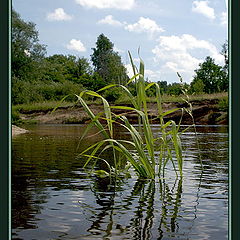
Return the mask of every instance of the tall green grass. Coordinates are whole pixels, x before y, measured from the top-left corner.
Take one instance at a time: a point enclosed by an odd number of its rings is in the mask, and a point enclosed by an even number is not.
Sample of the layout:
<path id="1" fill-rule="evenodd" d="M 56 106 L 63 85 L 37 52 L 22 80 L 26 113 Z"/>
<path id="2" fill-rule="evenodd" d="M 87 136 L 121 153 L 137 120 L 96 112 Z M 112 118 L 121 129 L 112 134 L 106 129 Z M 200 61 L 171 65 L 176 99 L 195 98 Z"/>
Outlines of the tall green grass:
<path id="1" fill-rule="evenodd" d="M 165 112 L 162 109 L 162 97 L 160 93 L 160 89 L 158 83 L 150 83 L 146 85 L 144 77 L 144 64 L 141 58 L 139 69 L 135 66 L 130 53 L 129 55 L 134 74 L 127 84 L 134 83 L 136 88 L 137 95 L 134 97 L 125 85 L 113 84 L 109 85 L 101 89 L 96 92 L 87 90 L 81 92 L 77 97 L 79 101 L 91 119 L 91 122 L 86 129 L 82 137 L 82 140 L 93 126 L 98 128 L 99 132 L 104 138 L 81 152 L 80 157 L 85 157 L 86 161 L 84 167 L 91 165 L 93 170 L 98 161 L 102 161 L 106 164 L 107 168 L 105 172 L 107 175 L 118 174 L 122 171 L 120 162 L 117 156 L 124 156 L 139 176 L 141 178 L 153 179 L 157 176 L 163 176 L 168 162 L 170 161 L 177 175 L 183 176 L 183 165 L 182 146 L 180 136 L 181 135 L 180 128 L 181 120 L 178 124 L 173 121 L 164 122 L 164 116 L 180 109 L 178 108 Z M 156 95 L 155 100 L 157 104 L 158 112 L 157 118 L 160 129 L 158 136 L 154 137 L 149 120 L 146 91 L 152 87 L 156 87 Z M 112 88 L 121 88 L 129 98 L 133 107 L 121 106 L 111 106 L 101 93 Z M 92 112 L 84 99 L 84 96 L 92 96 L 101 99 L 104 108 L 104 112 L 96 115 Z M 114 114 L 114 109 L 119 109 L 127 111 L 136 112 L 138 116 L 138 126 L 131 125 L 127 116 Z M 114 136 L 114 129 L 116 125 L 123 127 L 131 136 L 130 140 L 116 139 Z M 113 151 L 113 165 L 110 165 L 108 159 L 103 158 L 103 153 L 108 150 Z"/>

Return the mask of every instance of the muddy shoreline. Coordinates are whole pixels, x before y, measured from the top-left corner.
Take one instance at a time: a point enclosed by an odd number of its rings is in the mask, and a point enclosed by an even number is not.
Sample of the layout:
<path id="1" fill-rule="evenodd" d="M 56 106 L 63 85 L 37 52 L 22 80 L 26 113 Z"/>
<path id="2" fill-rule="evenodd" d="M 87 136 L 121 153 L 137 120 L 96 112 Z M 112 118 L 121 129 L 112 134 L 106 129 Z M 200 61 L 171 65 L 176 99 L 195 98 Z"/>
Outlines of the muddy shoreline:
<path id="1" fill-rule="evenodd" d="M 58 109 L 54 112 L 48 111 L 30 111 L 20 112 L 20 116 L 21 120 L 29 122 L 30 121 L 40 124 L 79 124 L 88 123 L 90 119 L 81 106 L 76 106 L 72 107 L 63 107 Z M 212 99 L 210 100 L 193 101 L 191 102 L 193 109 L 192 111 L 195 123 L 201 125 L 228 125 L 228 113 L 219 109 L 218 100 Z M 185 110 L 182 116 L 182 110 L 178 110 L 164 117 L 165 121 L 172 120 L 176 121 L 178 123 L 181 117 L 182 117 L 181 124 L 191 125 L 193 122 L 191 117 Z M 188 108 L 188 104 L 183 102 L 173 102 L 169 103 L 162 103 L 163 111 L 165 112 L 172 109 L 179 108 Z M 133 123 L 137 122 L 137 114 L 133 112 L 114 109 L 113 112 L 117 114 L 124 114 Z M 157 107 L 156 103 L 149 103 L 148 106 L 151 123 L 156 123 L 155 119 L 157 116 Z M 89 106 L 93 113 L 97 114 L 103 111 L 102 105 L 93 104 Z"/>
<path id="2" fill-rule="evenodd" d="M 18 135 L 21 134 L 29 132 L 28 130 L 18 127 L 19 126 L 12 125 L 12 135 L 13 137 Z"/>

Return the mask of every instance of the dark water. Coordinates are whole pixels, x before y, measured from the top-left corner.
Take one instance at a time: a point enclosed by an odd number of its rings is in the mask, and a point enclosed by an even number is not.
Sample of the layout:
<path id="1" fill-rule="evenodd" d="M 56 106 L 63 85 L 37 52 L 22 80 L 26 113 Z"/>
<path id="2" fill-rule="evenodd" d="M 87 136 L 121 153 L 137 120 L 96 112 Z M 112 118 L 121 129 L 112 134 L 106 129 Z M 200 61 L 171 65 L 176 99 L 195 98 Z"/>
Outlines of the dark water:
<path id="1" fill-rule="evenodd" d="M 78 143 L 85 126 L 81 125 L 48 125 L 46 126 L 26 126 L 33 132 L 12 138 L 12 239 L 36 240 L 101 239 L 162 239 L 166 240 L 171 239 L 206 239 L 219 240 L 228 239 L 228 140 L 227 127 L 221 126 L 198 126 L 197 130 L 203 159 L 204 171 L 201 172 L 194 132 L 190 130 L 182 136 L 183 146 L 187 148 L 184 152 L 184 178 L 177 178 L 169 165 L 165 179 L 153 181 L 138 181 L 136 175 L 131 171 L 132 177 L 115 180 L 103 179 L 86 174 L 82 169 L 83 163 L 76 159 Z M 91 144 L 99 137 L 94 135 L 83 142 L 78 151 Z M 152 127 L 157 131 L 157 126 Z M 124 135 L 123 131 L 118 133 Z"/>

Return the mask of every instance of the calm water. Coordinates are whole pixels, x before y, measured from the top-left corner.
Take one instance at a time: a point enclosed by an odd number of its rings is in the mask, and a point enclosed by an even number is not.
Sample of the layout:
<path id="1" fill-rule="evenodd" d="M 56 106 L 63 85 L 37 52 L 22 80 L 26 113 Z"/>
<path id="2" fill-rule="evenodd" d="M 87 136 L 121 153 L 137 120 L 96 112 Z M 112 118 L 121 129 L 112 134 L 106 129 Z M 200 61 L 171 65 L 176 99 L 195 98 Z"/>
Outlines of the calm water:
<path id="1" fill-rule="evenodd" d="M 131 173 L 132 177 L 115 180 L 103 179 L 86 174 L 82 169 L 82 163 L 76 159 L 77 153 L 86 146 L 92 144 L 98 136 L 93 133 L 92 137 L 84 140 L 84 146 L 80 145 L 77 151 L 78 143 L 85 126 L 81 125 L 42 125 L 37 126 L 25 126 L 33 132 L 12 138 L 12 239 L 36 240 L 105 239 L 143 239 L 163 240 L 174 239 L 188 240 L 196 239 L 203 240 L 207 239 L 218 240 L 228 239 L 228 129 L 224 126 L 197 126 L 198 135 L 205 170 L 201 172 L 194 133 L 190 130 L 182 136 L 183 145 L 187 148 L 184 152 L 185 159 L 184 166 L 184 175 L 183 179 L 177 178 L 169 165 L 165 179 L 153 181 L 138 181 L 133 171 Z M 117 133 L 124 136 L 125 132 Z M 159 130 L 153 124 L 154 130 Z"/>

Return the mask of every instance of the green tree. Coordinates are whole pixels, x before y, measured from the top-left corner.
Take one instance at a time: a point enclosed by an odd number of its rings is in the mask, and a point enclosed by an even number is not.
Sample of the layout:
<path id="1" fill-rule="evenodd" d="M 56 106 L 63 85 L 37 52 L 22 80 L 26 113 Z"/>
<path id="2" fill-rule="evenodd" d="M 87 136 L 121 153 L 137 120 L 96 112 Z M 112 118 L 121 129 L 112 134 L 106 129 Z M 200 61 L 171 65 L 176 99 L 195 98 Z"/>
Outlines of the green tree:
<path id="1" fill-rule="evenodd" d="M 157 82 L 160 88 L 160 90 L 162 94 L 167 92 L 167 90 L 168 86 L 167 81 L 159 81 Z"/>
<path id="2" fill-rule="evenodd" d="M 172 95 L 179 96 L 182 92 L 181 84 L 179 83 L 174 82 L 174 83 L 168 85 L 167 90 L 167 94 Z"/>
<path id="3" fill-rule="evenodd" d="M 84 74 L 92 74 L 93 72 L 93 71 L 87 58 L 81 57 L 83 58 L 78 58 L 76 61 L 76 71 L 75 73 L 77 77 L 78 75 L 78 77 L 83 75 Z"/>
<path id="4" fill-rule="evenodd" d="M 45 70 L 44 79 L 48 81 L 51 80 L 49 81 L 59 82 L 70 81 L 78 83 L 81 76 L 85 74 L 89 74 L 93 71 L 92 70 L 88 61 L 86 58 L 77 58 L 76 56 L 70 55 L 66 56 L 61 54 L 57 54 L 50 56 L 45 59 Z"/>
<path id="5" fill-rule="evenodd" d="M 91 56 L 91 60 L 94 67 L 94 69 L 103 79 L 106 83 L 119 83 L 123 84 L 127 81 L 128 77 L 127 76 L 126 69 L 122 63 L 121 58 L 118 54 L 118 53 L 113 50 L 114 45 L 104 34 L 100 34 L 97 39 L 96 44 L 96 48 L 92 48 L 93 52 Z"/>
<path id="6" fill-rule="evenodd" d="M 202 81 L 204 85 L 204 92 L 207 93 L 213 93 L 217 92 L 226 91 L 228 88 L 228 81 L 227 74 L 223 69 L 222 67 L 214 63 L 214 60 L 210 57 L 208 56 L 203 63 L 199 64 L 199 69 L 195 70 L 195 75 L 193 80 L 191 84 L 191 88 L 193 89 L 193 87 L 198 81 Z"/>
<path id="7" fill-rule="evenodd" d="M 204 92 L 204 84 L 202 80 L 200 78 L 199 80 L 194 82 L 192 85 L 192 91 L 193 89 L 192 93 L 193 92 L 200 94 Z"/>
<path id="8" fill-rule="evenodd" d="M 39 43 L 38 32 L 35 28 L 35 24 L 31 22 L 26 22 L 21 19 L 19 14 L 14 10 L 12 10 L 12 54 L 11 58 L 12 68 L 12 76 L 16 77 L 19 80 L 23 80 L 32 81 L 38 79 L 41 75 L 42 65 L 42 61 L 46 53 L 46 46 Z"/>
<path id="9" fill-rule="evenodd" d="M 225 63 L 223 67 L 223 69 L 228 75 L 228 66 L 229 62 L 228 53 L 228 41 L 227 41 L 222 45 L 222 49 L 221 53 L 224 57 L 224 61 Z"/>
<path id="10" fill-rule="evenodd" d="M 106 86 L 106 81 L 105 83 L 101 76 L 96 72 L 92 74 L 84 74 L 78 79 L 78 83 L 79 83 L 87 89 L 90 90 L 96 91 L 105 86 Z"/>

